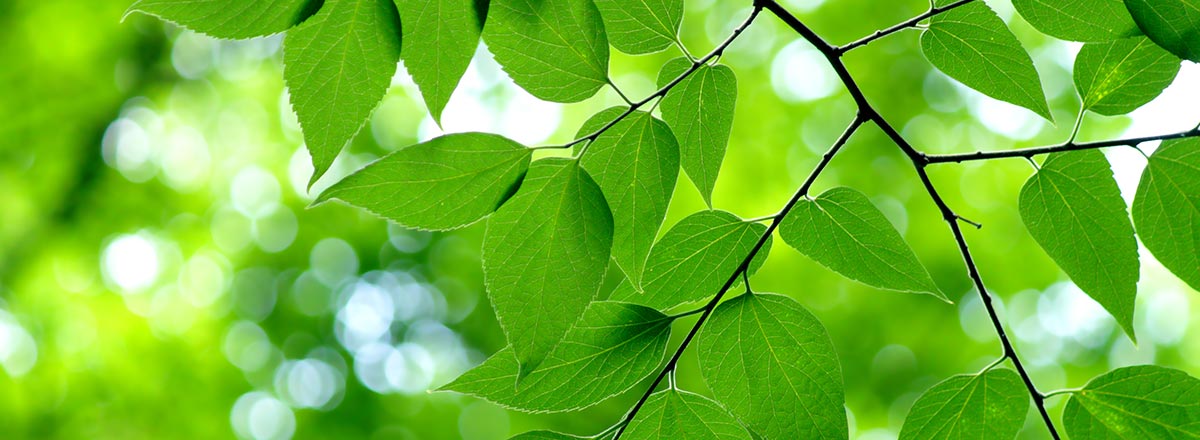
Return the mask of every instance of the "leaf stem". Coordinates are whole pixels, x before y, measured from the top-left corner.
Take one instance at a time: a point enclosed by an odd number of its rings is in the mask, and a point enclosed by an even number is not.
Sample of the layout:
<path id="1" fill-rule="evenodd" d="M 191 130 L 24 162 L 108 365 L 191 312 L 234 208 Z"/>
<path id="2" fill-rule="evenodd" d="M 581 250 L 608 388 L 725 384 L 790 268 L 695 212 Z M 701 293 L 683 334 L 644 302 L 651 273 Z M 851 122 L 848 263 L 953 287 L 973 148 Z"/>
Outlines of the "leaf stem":
<path id="1" fill-rule="evenodd" d="M 747 271 L 752 260 L 765 245 L 779 225 L 782 219 L 808 192 L 812 185 L 853 134 L 862 126 L 866 118 L 859 113 L 844 132 L 825 154 L 806 180 L 785 205 L 740 264 L 718 292 L 701 310 L 701 315 L 674 353 L 668 362 L 624 419 L 622 426 L 612 440 L 618 440 L 624 431 L 624 427 L 633 419 L 665 377 L 674 370 L 683 353 L 724 296 L 743 272 Z M 761 2 L 756 2 L 756 12 L 761 6 Z"/>
<path id="2" fill-rule="evenodd" d="M 617 87 L 615 83 L 613 83 L 611 79 L 608 79 L 607 82 L 610 87 L 619 95 L 626 104 L 631 106 L 634 104 L 622 91 L 619 87 Z"/>
<path id="3" fill-rule="evenodd" d="M 1062 389 L 1049 392 L 1044 395 L 1045 398 L 1048 398 L 1064 394 L 1076 394 L 1084 390 L 1081 388 L 1073 388 L 1069 389 Z"/>
<path id="4" fill-rule="evenodd" d="M 865 46 L 874 41 L 906 29 L 915 28 L 919 28 L 920 22 L 939 14 L 959 7 L 972 2 L 976 0 L 961 0 L 942 7 L 937 7 L 934 2 L 930 1 L 930 8 L 924 13 L 889 28 L 877 31 L 868 36 L 843 46 L 833 48 L 840 55 L 859 47 Z"/>
<path id="5" fill-rule="evenodd" d="M 594 140 L 603 133 L 633 113 L 653 100 L 664 96 L 673 88 L 696 71 L 708 61 L 717 57 L 750 26 L 761 12 L 762 7 L 756 4 L 751 13 L 746 20 L 742 23 L 721 43 L 704 57 L 694 61 L 690 67 L 673 80 L 650 95 L 636 102 L 630 102 L 628 108 L 620 115 L 594 132 L 565 144 L 545 148 L 569 148 L 577 144 Z"/>
<path id="6" fill-rule="evenodd" d="M 838 75 L 841 81 L 858 106 L 860 115 L 864 115 L 878 126 L 909 158 L 929 196 L 941 212 L 944 220 L 950 227 L 968 270 L 969 275 L 980 295 L 1003 346 L 1005 357 L 1010 358 L 1036 405 L 1051 436 L 1056 440 L 1060 437 L 1045 407 L 1043 395 L 1038 391 L 1017 355 L 993 305 L 967 244 L 958 220 L 959 216 L 951 209 L 934 186 L 926 170 L 930 157 L 915 148 L 884 118 L 874 109 L 849 71 L 841 58 L 844 52 L 831 45 L 774 0 L 757 0 L 768 10 L 820 51 Z"/>

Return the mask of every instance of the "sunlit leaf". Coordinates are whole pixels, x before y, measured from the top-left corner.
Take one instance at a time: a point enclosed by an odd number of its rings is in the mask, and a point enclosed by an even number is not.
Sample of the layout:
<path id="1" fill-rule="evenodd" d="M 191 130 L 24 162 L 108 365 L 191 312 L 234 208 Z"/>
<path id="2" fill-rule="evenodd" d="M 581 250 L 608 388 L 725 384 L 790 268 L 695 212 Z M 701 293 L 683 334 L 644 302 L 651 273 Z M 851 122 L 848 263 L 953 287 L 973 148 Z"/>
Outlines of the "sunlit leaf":
<path id="1" fill-rule="evenodd" d="M 443 388 L 476 396 L 506 407 L 528 412 L 560 412 L 586 408 L 627 390 L 658 369 L 663 359 L 669 338 L 671 320 L 656 310 L 631 304 L 612 302 L 594 302 L 537 370 L 529 374 L 514 388 L 519 366 L 511 348 L 505 348 Z"/>
<path id="2" fill-rule="evenodd" d="M 1200 215 L 1200 139 L 1165 141 L 1150 158 L 1147 166 L 1142 175 L 1133 204 L 1132 214 L 1139 236 L 1146 247 L 1161 263 L 1194 289 L 1200 290 Z"/>
<path id="3" fill-rule="evenodd" d="M 642 304 L 661 310 L 667 310 L 683 304 L 693 303 L 714 296 L 753 248 L 766 229 L 764 225 L 747 222 L 725 211 L 700 211 L 681 220 L 663 235 L 652 249 L 643 275 L 642 292 L 627 282 L 620 284 L 612 295 L 611 299 Z M 769 252 L 769 240 L 758 253 L 750 272 L 761 265 L 760 256 L 764 259 Z"/>
<path id="4" fill-rule="evenodd" d="M 664 122 L 638 110 L 608 129 L 591 143 L 581 161 L 582 166 L 596 179 L 608 202 L 614 218 L 613 258 L 632 283 L 639 286 L 645 262 L 666 214 L 679 172 L 679 148 L 671 130 Z M 603 111 L 584 124 L 581 136 L 593 131 L 591 127 L 605 124 L 627 109 L 617 107 Z"/>
<path id="5" fill-rule="evenodd" d="M 595 0 L 596 5 L 602 14 L 608 37 L 613 47 L 623 52 L 631 54 L 642 54 L 660 51 L 671 45 L 674 41 L 683 17 L 684 0 Z"/>
<path id="6" fill-rule="evenodd" d="M 1020 377 L 1010 369 L 993 369 L 978 375 L 961 375 L 950 378 L 935 385 L 919 397 L 908 414 L 900 434 L 900 440 L 934 440 L 983 439 L 1010 440 L 1016 437 L 1023 425 L 1029 407 L 1030 397 Z"/>
<path id="7" fill-rule="evenodd" d="M 1130 337 L 1136 340 L 1132 324 L 1139 269 L 1137 246 L 1129 216 L 1109 164 L 1102 153 L 1097 149 L 1051 154 L 1039 171 L 1026 182 L 1020 193 L 1019 208 L 1024 223 L 1035 240 L 1079 287 L 1111 313 Z"/>
<path id="8" fill-rule="evenodd" d="M 1063 423 L 1069 436 L 1074 439 L 1105 440 L 1144 440 L 1193 439 L 1200 438 L 1200 381 L 1181 371 L 1155 366 L 1145 365 L 1117 369 L 1093 379 L 1081 391 L 1074 393 L 1067 403 L 1063 416 Z"/>
<path id="9" fill-rule="evenodd" d="M 1086 42 L 1102 42 L 1120 39 L 1141 34 L 1125 6 L 1123 0 L 1013 0 L 1013 6 L 1030 24 L 1043 33 L 1063 40 Z"/>
<path id="10" fill-rule="evenodd" d="M 698 337 L 697 347 L 701 372 L 715 397 L 752 431 L 771 439 L 845 439 L 848 435 L 842 373 L 837 354 L 826 331 L 817 318 L 792 299 L 775 294 L 746 294 L 719 305 Z"/>
<path id="11" fill-rule="evenodd" d="M 991 97 L 1027 108 L 1047 119 L 1052 119 L 1038 73 L 1030 57 L 1000 17 L 983 2 L 974 2 L 934 16 L 930 21 L 929 26 L 920 36 L 922 51 L 932 64 L 944 73 L 967 86 Z"/>
<path id="12" fill-rule="evenodd" d="M 780 234 L 786 243 L 820 264 L 847 277 L 874 287 L 905 292 L 929 294 L 949 302 L 896 229 L 865 195 L 851 188 L 839 187 L 827 191 L 814 199 L 801 200 L 786 216 L 780 226 Z"/>
<path id="13" fill-rule="evenodd" d="M 679 141 L 682 167 L 710 207 L 712 194 L 725 154 L 731 131 L 738 91 L 736 77 L 732 69 L 723 65 L 704 65 L 674 87 L 661 101 L 663 119 L 671 126 Z M 688 58 L 676 58 L 665 64 L 659 74 L 658 85 L 664 87 L 692 66 Z"/>
<path id="14" fill-rule="evenodd" d="M 703 396 L 680 390 L 667 390 L 653 394 L 647 401 L 636 417 L 632 420 L 622 437 L 631 440 L 685 439 L 692 440 L 751 440 L 750 434 L 728 412 L 717 403 Z"/>
<path id="15" fill-rule="evenodd" d="M 483 246 L 485 283 L 499 322 L 506 334 L 520 368 L 520 378 L 537 368 L 599 292 L 608 264 L 613 237 L 613 221 L 600 188 L 576 161 L 560 158 L 535 161 L 517 194 L 489 218 Z"/>
<path id="16" fill-rule="evenodd" d="M 495 211 L 516 189 L 528 169 L 532 150 L 502 136 L 482 133 L 449 134 L 402 149 L 368 165 L 329 188 L 317 198 L 315 204 L 335 198 L 365 209 L 407 227 L 428 230 L 448 230 L 468 225 Z"/>
<path id="17" fill-rule="evenodd" d="M 403 23 L 403 47 L 402 56 L 408 71 L 419 88 L 432 117 L 439 122 L 443 110 L 462 76 L 468 67 L 478 45 L 481 29 L 474 0 L 395 0 L 400 10 Z"/>
<path id="18" fill-rule="evenodd" d="M 1074 71 L 1074 81 L 1083 101 L 1084 109 L 1107 115 L 1119 115 L 1128 113 L 1158 97 L 1174 80 L 1180 69 L 1181 60 L 1144 37 L 1135 37 L 1108 42 L 1084 44 L 1077 56 Z"/>
<path id="19" fill-rule="evenodd" d="M 285 79 L 290 92 L 291 103 L 301 125 L 314 168 L 309 186 L 322 176 L 343 148 L 363 126 L 373 110 L 387 92 L 396 71 L 401 45 L 400 24 L 397 10 L 390 0 L 326 0 L 320 12 L 286 35 L 284 46 Z"/>
<path id="20" fill-rule="evenodd" d="M 188 29 L 218 38 L 243 39 L 273 34 L 282 32 L 300 23 L 313 14 L 322 3 L 317 0 L 260 0 L 256 1 L 234 0 L 137 0 L 126 13 L 141 12 L 178 24 Z"/>
<path id="21" fill-rule="evenodd" d="M 577 102 L 592 96 L 608 82 L 608 42 L 601 16 L 592 0 L 491 0 L 487 25 L 482 36 L 496 60 L 519 86 L 538 98 L 556 102 Z"/>
<path id="22" fill-rule="evenodd" d="M 1200 0 L 1125 0 L 1125 4 L 1140 28 L 1152 40 L 1178 57 L 1200 63 Z"/>

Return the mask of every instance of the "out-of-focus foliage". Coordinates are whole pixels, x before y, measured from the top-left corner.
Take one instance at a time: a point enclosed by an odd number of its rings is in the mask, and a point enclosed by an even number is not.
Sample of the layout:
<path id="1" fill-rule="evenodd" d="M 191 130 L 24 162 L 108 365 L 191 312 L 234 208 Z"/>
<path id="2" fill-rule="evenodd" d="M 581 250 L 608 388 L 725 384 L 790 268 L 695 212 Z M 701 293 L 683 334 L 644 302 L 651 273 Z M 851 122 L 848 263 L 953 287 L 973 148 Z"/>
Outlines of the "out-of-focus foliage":
<path id="1" fill-rule="evenodd" d="M 281 36 L 222 42 L 139 15 L 120 21 L 129 0 L 8 0 L 0 5 L 0 185 L 0 438 L 304 438 L 501 439 L 518 432 L 546 428 L 579 433 L 599 432 L 627 410 L 642 388 L 579 413 L 538 416 L 510 412 L 467 396 L 430 392 L 507 344 L 482 293 L 481 225 L 438 235 L 404 230 L 369 214 L 334 204 L 304 209 L 321 190 L 358 167 L 391 152 L 446 132 L 488 131 L 529 144 L 568 143 L 589 114 L 626 102 L 610 92 L 564 107 L 538 100 L 518 89 L 485 51 L 478 51 L 437 125 L 403 68 L 362 132 L 309 192 L 310 160 L 282 81 Z M 920 394 L 946 377 L 984 367 L 997 356 L 997 340 L 939 215 L 907 168 L 907 161 L 877 129 L 856 135 L 814 189 L 851 185 L 868 196 L 909 243 L 953 306 L 915 295 L 893 295 L 849 280 L 780 245 L 753 279 L 756 290 L 786 292 L 822 320 L 842 363 L 852 438 L 893 438 Z M 1034 170 L 1020 159 L 929 169 L 950 203 L 986 227 L 968 233 L 973 250 L 1034 379 L 1045 390 L 1080 386 L 1109 369 L 1148 362 L 1200 373 L 1200 324 L 1190 319 L 1200 298 L 1142 250 L 1143 268 L 1132 326 L 1140 337 L 1135 347 L 1105 310 L 1073 285 L 1026 232 L 1015 206 L 1019 189 Z M 818 52 L 766 17 L 721 57 L 737 73 L 739 93 L 730 144 L 712 193 L 712 206 L 747 218 L 776 212 L 855 111 Z M 917 32 L 903 33 L 861 49 L 845 58 L 871 100 L 911 140 L 933 154 L 1042 145 L 1067 138 L 1080 103 L 1072 88 L 1071 59 L 1078 46 L 1041 36 L 1003 1 L 990 2 L 1032 55 L 1057 126 L 1028 112 L 958 86 L 922 58 Z M 925 11 L 927 0 L 783 1 L 834 43 L 847 42 Z M 1166 94 L 1126 119 L 1087 115 L 1080 139 L 1160 133 L 1194 127 L 1193 101 L 1200 73 L 1189 63 Z M 682 41 L 695 51 L 714 47 L 749 12 L 750 1 L 688 0 L 681 29 Z M 654 91 L 659 67 L 681 54 L 673 50 L 645 56 L 611 55 L 612 76 L 627 94 L 638 98 Z M 1106 151 L 1127 201 L 1147 160 L 1130 148 Z M 707 194 L 679 183 L 664 228 L 705 207 Z M 683 356 L 677 378 L 681 388 L 708 394 L 693 353 Z M 1044 430 L 1032 416 L 1020 438 L 1042 438 Z M 1066 397 L 1048 400 L 1055 419 L 1061 416 Z"/>

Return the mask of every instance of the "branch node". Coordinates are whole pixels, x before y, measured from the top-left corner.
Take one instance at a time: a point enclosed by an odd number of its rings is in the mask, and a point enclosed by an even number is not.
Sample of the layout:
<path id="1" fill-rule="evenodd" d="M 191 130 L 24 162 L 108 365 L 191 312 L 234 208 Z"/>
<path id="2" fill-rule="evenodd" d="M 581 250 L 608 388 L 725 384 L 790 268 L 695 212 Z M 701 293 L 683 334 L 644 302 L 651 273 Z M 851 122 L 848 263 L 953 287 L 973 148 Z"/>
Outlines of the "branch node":
<path id="1" fill-rule="evenodd" d="M 960 215 L 955 214 L 955 218 L 959 221 L 963 222 L 975 227 L 977 229 L 982 229 L 983 225 L 980 223 L 972 221 Z"/>

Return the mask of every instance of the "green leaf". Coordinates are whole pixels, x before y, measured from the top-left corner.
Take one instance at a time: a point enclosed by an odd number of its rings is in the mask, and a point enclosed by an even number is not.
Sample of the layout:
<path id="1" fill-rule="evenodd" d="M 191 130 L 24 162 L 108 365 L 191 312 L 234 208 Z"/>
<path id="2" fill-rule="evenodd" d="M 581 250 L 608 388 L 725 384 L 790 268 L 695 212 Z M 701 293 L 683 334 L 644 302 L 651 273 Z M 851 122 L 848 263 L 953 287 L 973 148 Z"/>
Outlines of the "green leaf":
<path id="1" fill-rule="evenodd" d="M 499 135 L 480 133 L 449 134 L 398 151 L 371 163 L 329 188 L 317 198 L 314 205 L 335 198 L 362 208 L 406 227 L 427 230 L 450 230 L 474 223 L 499 208 L 517 188 L 528 169 L 532 150 Z"/>
<path id="2" fill-rule="evenodd" d="M 1013 0 L 1013 6 L 1034 28 L 1048 35 L 1065 40 L 1084 42 L 1102 42 L 1120 39 L 1142 34 L 1125 7 L 1123 0 Z"/>
<path id="3" fill-rule="evenodd" d="M 700 192 L 706 203 L 711 208 L 711 197 L 725 154 L 731 132 L 738 90 L 736 77 L 732 69 L 723 65 L 702 65 L 692 74 L 675 86 L 661 101 L 662 117 L 671 127 L 679 139 L 682 167 Z M 661 70 L 658 79 L 659 88 L 665 86 L 691 67 L 691 61 L 686 58 L 677 58 L 668 62 Z"/>
<path id="4" fill-rule="evenodd" d="M 1111 313 L 1130 337 L 1136 341 L 1132 324 L 1137 282 L 1139 277 L 1139 265 L 1136 242 L 1125 204 L 1104 154 L 1097 149 L 1051 154 L 1039 171 L 1026 182 L 1019 195 L 1019 209 L 1023 222 L 1035 240 L 1079 287 Z"/>
<path id="5" fill-rule="evenodd" d="M 440 121 L 440 116 L 462 76 L 468 67 L 480 40 L 481 24 L 477 17 L 475 0 L 396 0 L 403 22 L 403 49 L 402 54 L 406 68 L 419 88 L 426 105 L 435 121 Z"/>
<path id="6" fill-rule="evenodd" d="M 697 345 L 701 372 L 717 400 L 725 405 L 744 425 L 765 438 L 778 439 L 845 439 L 848 435 L 842 373 L 835 349 L 826 331 L 817 318 L 791 298 L 772 294 L 746 294 L 719 305 L 698 337 Z"/>
<path id="7" fill-rule="evenodd" d="M 1052 120 L 1038 74 L 1030 57 L 1000 17 L 983 2 L 974 2 L 934 16 L 921 36 L 922 51 L 932 64 L 944 73 L 967 86 L 991 97 L 1027 108 L 1047 119 Z"/>
<path id="8" fill-rule="evenodd" d="M 483 38 L 497 61 L 518 85 L 534 96 L 544 100 L 564 103 L 577 102 L 590 97 L 608 83 L 608 42 L 601 16 L 592 0 L 492 0 L 489 9 L 488 23 L 483 32 Z"/>
<path id="9" fill-rule="evenodd" d="M 1125 0 L 1125 4 L 1137 24 L 1149 38 L 1178 57 L 1200 63 L 1200 0 Z"/>
<path id="10" fill-rule="evenodd" d="M 1022 427 L 1029 407 L 1030 398 L 1020 377 L 1013 371 L 1006 369 L 993 369 L 979 375 L 963 375 L 955 376 L 939 383 L 928 390 L 915 402 L 905 421 L 899 439 L 904 440 L 1002 439 L 1014 439 Z"/>
<path id="11" fill-rule="evenodd" d="M 1194 289 L 1200 291 L 1200 227 L 1200 168 L 1200 139 L 1193 139 L 1165 141 L 1150 158 L 1147 166 L 1142 175 L 1133 204 L 1132 214 L 1138 233 L 1146 247 L 1161 263 Z"/>
<path id="12" fill-rule="evenodd" d="M 1181 60 L 1144 37 L 1136 37 L 1114 41 L 1085 44 L 1077 55 L 1074 72 L 1074 81 L 1082 99 L 1084 109 L 1111 116 L 1128 113 L 1158 97 L 1174 80 L 1181 67 Z"/>
<path id="13" fill-rule="evenodd" d="M 287 33 L 284 43 L 285 80 L 289 90 L 291 103 L 301 125 L 314 168 L 310 186 L 323 175 L 343 148 L 355 135 L 387 92 L 396 71 L 401 46 L 400 25 L 397 9 L 390 0 L 326 0 L 320 12 L 295 29 Z"/>
<path id="14" fill-rule="evenodd" d="M 583 437 L 549 431 L 530 431 L 513 436 L 508 440 L 573 440 L 588 439 L 592 437 Z"/>
<path id="15" fill-rule="evenodd" d="M 657 370 L 663 360 L 669 339 L 671 319 L 655 310 L 631 304 L 612 302 L 595 302 L 588 307 L 586 312 L 539 368 L 523 378 L 518 388 L 513 388 L 519 368 L 511 347 L 501 350 L 483 363 L 442 388 L 476 396 L 509 408 L 529 412 L 559 412 L 583 409 L 626 391 Z"/>
<path id="16" fill-rule="evenodd" d="M 642 54 L 660 51 L 668 47 L 674 42 L 683 17 L 684 0 L 594 0 L 603 17 L 604 25 L 612 46 L 621 51 L 630 54 Z"/>
<path id="17" fill-rule="evenodd" d="M 538 367 L 599 292 L 608 264 L 613 237 L 613 219 L 599 187 L 575 160 L 552 158 L 535 161 L 517 194 L 489 218 L 483 245 L 485 283 L 499 322 L 503 328 L 519 364 L 522 378 Z"/>
<path id="18" fill-rule="evenodd" d="M 801 200 L 789 213 L 780 224 L 780 235 L 786 243 L 820 264 L 849 278 L 877 288 L 906 292 L 930 294 L 944 301 L 950 302 L 935 284 L 928 272 L 896 229 L 865 195 L 851 188 L 839 187 L 829 190 L 814 199 Z"/>
<path id="19" fill-rule="evenodd" d="M 139 12 L 158 17 L 197 32 L 218 38 L 241 39 L 263 36 L 282 32 L 300 23 L 315 13 L 321 2 L 314 0 L 262 0 L 256 1 L 234 0 L 137 0 L 126 12 L 126 17 L 133 12 Z"/>
<path id="20" fill-rule="evenodd" d="M 611 299 L 642 304 L 661 310 L 668 310 L 678 306 L 703 300 L 716 294 L 753 248 L 767 228 L 762 224 L 746 222 L 734 215 L 723 211 L 700 211 L 681 220 L 663 235 L 652 249 L 646 265 L 641 292 L 628 282 L 623 282 L 612 294 Z M 770 249 L 769 239 L 750 266 L 751 273 L 761 265 Z"/>
<path id="21" fill-rule="evenodd" d="M 749 433 L 723 408 L 717 403 L 703 396 L 680 390 L 667 390 L 653 394 L 648 400 L 638 414 L 630 423 L 622 437 L 631 440 L 682 439 L 695 440 L 751 440 Z"/>
<path id="22" fill-rule="evenodd" d="M 1080 391 L 1072 395 L 1064 410 L 1063 423 L 1069 436 L 1076 439 L 1110 440 L 1200 439 L 1200 381 L 1181 371 L 1155 366 L 1145 365 L 1117 369 L 1093 379 Z"/>
<path id="23" fill-rule="evenodd" d="M 638 111 L 627 116 L 595 139 L 581 158 L 581 165 L 596 179 L 608 202 L 614 216 L 614 238 L 612 255 L 618 266 L 635 285 L 640 285 L 642 272 L 648 255 L 665 217 L 675 186 L 679 170 L 679 148 L 671 130 L 666 124 L 647 113 Z M 590 126 L 603 125 L 625 111 L 623 107 L 613 107 L 596 115 L 584 125 L 585 130 Z"/>

